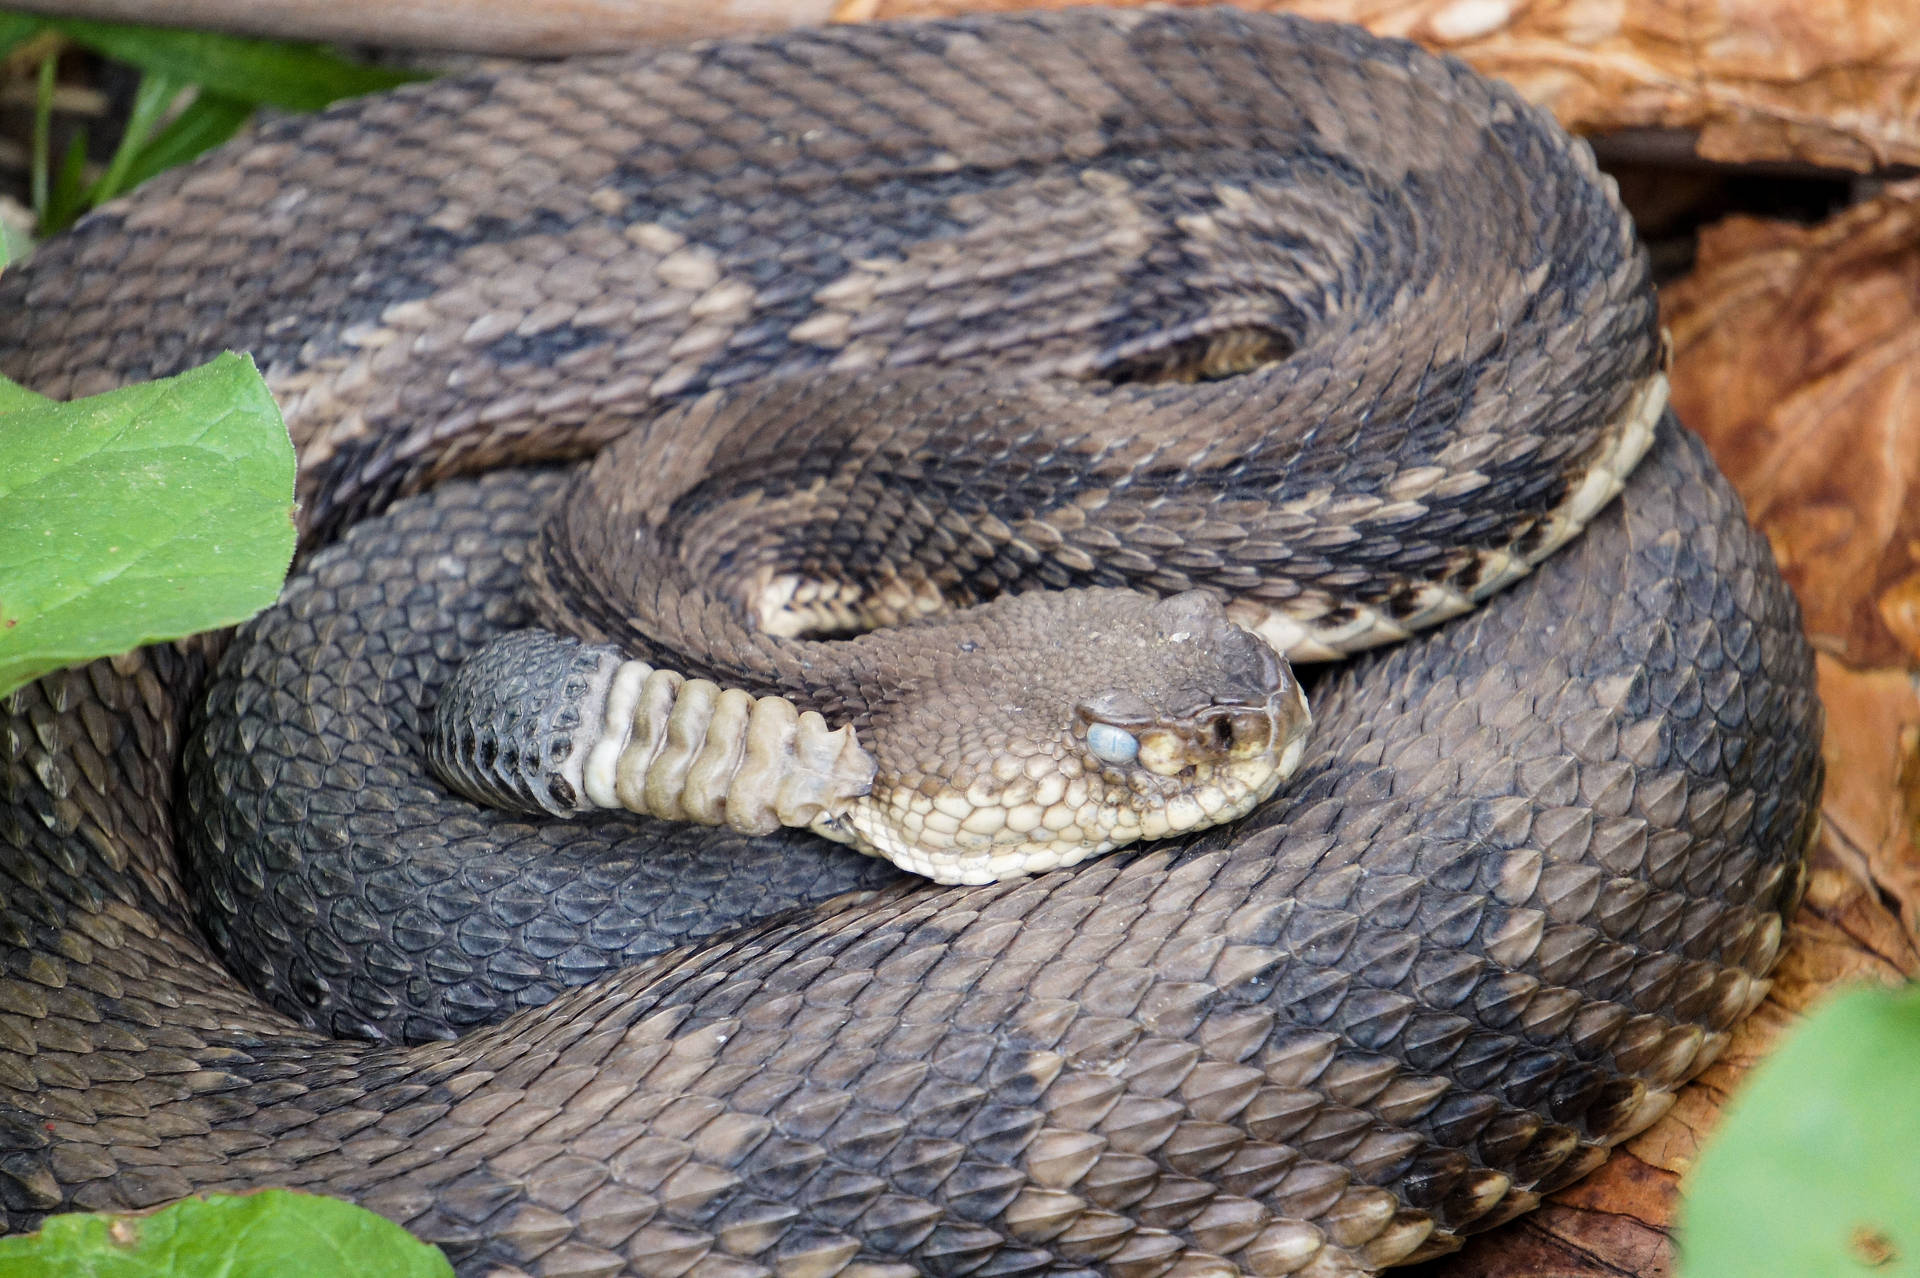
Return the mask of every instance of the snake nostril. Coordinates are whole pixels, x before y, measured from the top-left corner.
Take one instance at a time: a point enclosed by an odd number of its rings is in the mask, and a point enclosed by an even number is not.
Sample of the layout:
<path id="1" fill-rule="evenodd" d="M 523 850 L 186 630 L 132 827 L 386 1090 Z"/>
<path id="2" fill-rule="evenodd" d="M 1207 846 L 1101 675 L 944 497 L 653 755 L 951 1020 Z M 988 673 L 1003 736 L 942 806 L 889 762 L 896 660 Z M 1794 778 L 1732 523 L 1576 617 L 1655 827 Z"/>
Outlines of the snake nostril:
<path id="1" fill-rule="evenodd" d="M 1212 734 L 1215 745 L 1222 750 L 1229 749 L 1234 743 L 1235 736 L 1234 727 L 1229 717 L 1224 715 L 1215 718 L 1212 727 Z"/>

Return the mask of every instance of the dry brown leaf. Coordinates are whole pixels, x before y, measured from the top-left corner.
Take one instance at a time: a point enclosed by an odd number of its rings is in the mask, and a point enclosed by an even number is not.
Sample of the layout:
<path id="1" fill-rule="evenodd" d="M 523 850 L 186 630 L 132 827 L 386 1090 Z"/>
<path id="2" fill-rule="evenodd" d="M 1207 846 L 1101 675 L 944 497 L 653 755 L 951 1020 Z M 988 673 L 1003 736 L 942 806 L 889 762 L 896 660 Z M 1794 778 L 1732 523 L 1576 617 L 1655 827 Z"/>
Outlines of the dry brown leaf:
<path id="1" fill-rule="evenodd" d="M 1831 658 L 1820 658 L 1820 691 L 1829 718 L 1825 747 L 1828 777 L 1823 816 L 1830 842 L 1859 878 L 1868 881 L 1911 930 L 1920 929 L 1920 780 L 1920 692 L 1913 672 L 1903 669 L 1856 671 Z"/>
<path id="2" fill-rule="evenodd" d="M 1920 656 L 1920 410 L 1920 206 L 1920 182 L 1896 186 L 1816 228 L 1739 217 L 1707 230 L 1694 275 L 1669 289 L 1663 301 L 1676 346 L 1675 408 L 1707 438 L 1735 480 L 1800 596 L 1816 646 L 1858 667 L 1905 666 Z"/>
<path id="3" fill-rule="evenodd" d="M 1826 823 L 1835 854 L 1897 910 L 1910 928 L 1920 924 L 1920 856 L 1914 844 L 1920 809 L 1920 694 L 1912 669 L 1920 663 L 1920 400 L 1914 394 L 1920 344 L 1920 184 L 1907 182 L 1814 228 L 1740 217 L 1707 230 L 1694 275 L 1665 291 L 1662 307 L 1676 342 L 1673 403 L 1683 419 L 1705 437 L 1768 537 L 1802 604 L 1820 660 L 1820 690 L 1828 711 Z"/>
<path id="4" fill-rule="evenodd" d="M 1297 12 L 1311 17 L 1351 22 L 1457 54 L 1484 72 L 1509 80 L 1531 99 L 1550 107 L 1569 127 L 1585 133 L 1650 127 L 1697 132 L 1699 154 L 1724 161 L 1789 160 L 1856 169 L 1920 163 L 1920 5 L 1872 0 L 1537 0 L 1257 0 L 1245 7 Z M 1023 0 L 838 0 L 836 20 L 930 16 L 991 9 L 1062 7 L 1059 0 L 1038 7 Z"/>

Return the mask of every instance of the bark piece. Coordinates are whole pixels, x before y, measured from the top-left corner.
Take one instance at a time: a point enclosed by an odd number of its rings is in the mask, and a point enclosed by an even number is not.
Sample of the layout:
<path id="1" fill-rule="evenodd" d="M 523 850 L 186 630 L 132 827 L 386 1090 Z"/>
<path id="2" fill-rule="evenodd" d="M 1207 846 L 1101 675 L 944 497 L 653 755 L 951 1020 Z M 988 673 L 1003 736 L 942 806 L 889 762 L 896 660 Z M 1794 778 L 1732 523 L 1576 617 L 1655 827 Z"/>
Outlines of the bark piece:
<path id="1" fill-rule="evenodd" d="M 7 8 L 53 16 L 208 29 L 250 36 L 525 57 L 616 51 L 666 41 L 766 31 L 829 20 L 833 0 L 537 0 L 253 0 L 12 0 Z"/>

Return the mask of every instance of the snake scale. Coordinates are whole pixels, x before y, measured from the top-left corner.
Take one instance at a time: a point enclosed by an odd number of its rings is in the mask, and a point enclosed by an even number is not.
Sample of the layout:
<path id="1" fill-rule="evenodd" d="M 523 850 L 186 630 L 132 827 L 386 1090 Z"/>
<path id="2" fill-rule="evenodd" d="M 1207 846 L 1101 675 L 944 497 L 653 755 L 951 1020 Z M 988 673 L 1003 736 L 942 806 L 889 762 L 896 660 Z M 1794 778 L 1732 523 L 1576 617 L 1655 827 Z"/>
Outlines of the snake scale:
<path id="1" fill-rule="evenodd" d="M 0 370 L 52 395 L 79 395 L 246 348 L 266 372 L 300 447 L 304 556 L 280 606 L 238 637 L 154 648 L 49 676 L 9 699 L 0 823 L 0 1205 L 11 1230 L 66 1208 L 144 1208 L 196 1191 L 286 1184 L 350 1197 L 408 1226 L 473 1274 L 1355 1274 L 1443 1254 L 1583 1174 L 1660 1113 L 1759 999 L 1799 892 L 1817 785 L 1820 722 L 1797 611 L 1726 482 L 1660 403 L 1658 319 L 1631 231 L 1587 154 L 1514 96 L 1452 63 L 1347 29 L 1225 11 L 1076 12 L 809 32 L 476 75 L 285 120 L 96 214 L 0 280 Z M 996 884 L 940 887 L 798 832 L 697 831 L 618 813 L 547 823 L 453 801 L 418 762 L 423 716 L 455 662 L 527 620 L 555 558 L 539 529 L 579 481 L 562 468 L 665 406 L 650 484 L 703 450 L 725 484 L 676 492 L 701 572 L 745 572 L 771 613 L 912 615 L 931 593 L 960 604 L 1044 586 L 1216 592 L 1232 617 L 1289 646 L 1413 629 L 1504 583 L 1612 491 L 1595 458 L 1647 456 L 1584 533 L 1466 616 L 1332 669 L 1309 687 L 1317 727 L 1298 772 L 1274 801 L 1215 829 Z M 808 409 L 739 454 L 693 428 L 780 400 Z M 1095 417 L 1049 434 L 1033 421 L 1065 406 Z M 763 537 L 738 518 L 760 506 L 789 516 Z M 886 419 L 914 443 L 853 446 Z M 804 525 L 828 545 L 771 560 Z"/>

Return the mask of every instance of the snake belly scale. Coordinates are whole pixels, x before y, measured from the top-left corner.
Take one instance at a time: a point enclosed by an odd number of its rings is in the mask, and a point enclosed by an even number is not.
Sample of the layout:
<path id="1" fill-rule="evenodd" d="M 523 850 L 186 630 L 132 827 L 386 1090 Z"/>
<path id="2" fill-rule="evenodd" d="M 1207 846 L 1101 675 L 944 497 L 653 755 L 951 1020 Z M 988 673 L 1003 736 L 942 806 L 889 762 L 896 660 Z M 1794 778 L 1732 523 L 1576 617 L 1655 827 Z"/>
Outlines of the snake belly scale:
<path id="1" fill-rule="evenodd" d="M 1797 611 L 1728 485 L 1661 404 L 1658 323 L 1631 232 L 1586 153 L 1506 91 L 1398 42 L 1232 11 L 1076 12 L 786 34 L 452 80 L 281 123 L 98 213 L 0 279 L 0 372 L 66 396 L 185 368 L 228 346 L 255 352 L 300 446 L 304 555 L 279 607 L 236 637 L 159 647 L 49 676 L 9 699 L 0 823 L 0 1207 L 11 1230 L 67 1208 L 142 1208 L 195 1191 L 283 1184 L 349 1196 L 409 1226 L 473 1274 L 1360 1273 L 1445 1253 L 1587 1171 L 1659 1114 L 1761 997 L 1799 890 L 1819 779 L 1819 715 Z M 1031 878 L 940 888 L 800 834 L 693 830 L 616 813 L 550 824 L 453 800 L 421 762 L 423 719 L 458 662 L 517 627 L 582 544 L 541 529 L 583 480 L 550 468 L 624 436 L 635 419 L 678 423 L 648 480 L 666 484 L 701 449 L 753 469 L 671 494 L 681 562 L 748 583 L 724 625 L 659 587 L 692 673 L 729 674 L 737 635 L 827 632 L 1038 588 L 1213 592 L 1232 619 L 1295 651 L 1349 647 L 1477 609 L 1329 672 L 1310 690 L 1317 732 L 1279 798 L 1224 826 Z M 592 594 L 570 614 L 580 636 L 628 635 L 632 600 Z M 1096 424 L 1043 434 L 1032 418 L 1092 406 Z M 776 428 L 752 414 L 786 397 L 811 411 Z M 862 423 L 897 418 L 910 444 L 872 444 Z M 828 549 L 773 555 L 809 525 Z"/>

